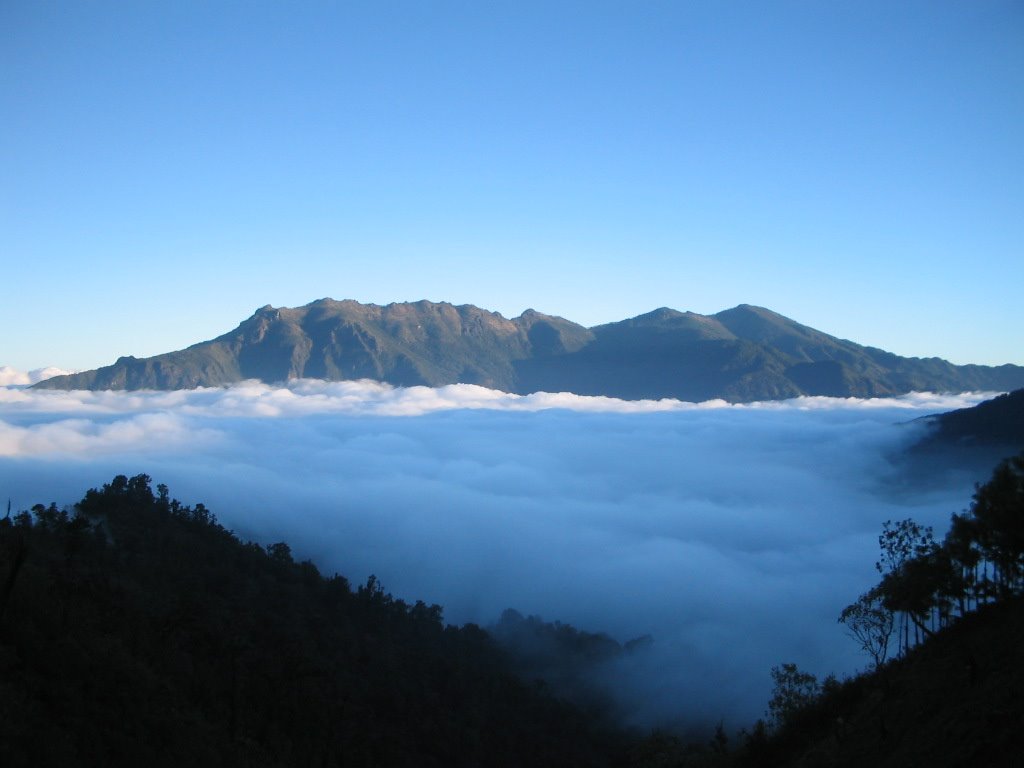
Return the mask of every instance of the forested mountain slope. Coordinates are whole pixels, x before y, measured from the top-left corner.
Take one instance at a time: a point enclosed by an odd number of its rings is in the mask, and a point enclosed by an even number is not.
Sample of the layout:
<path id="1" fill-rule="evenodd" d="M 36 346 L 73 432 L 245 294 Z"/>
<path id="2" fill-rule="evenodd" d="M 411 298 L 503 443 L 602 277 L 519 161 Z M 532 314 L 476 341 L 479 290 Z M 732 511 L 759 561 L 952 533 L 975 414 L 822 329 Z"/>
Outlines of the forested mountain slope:
<path id="1" fill-rule="evenodd" d="M 971 407 L 921 418 L 908 423 L 906 427 L 917 430 L 923 426 L 918 439 L 905 451 L 892 457 L 894 465 L 901 467 L 896 477 L 916 483 L 927 483 L 948 473 L 973 475 L 976 482 L 981 482 L 999 460 L 1024 450 L 1024 388 L 998 396 Z"/>
<path id="2" fill-rule="evenodd" d="M 926 442 L 956 447 L 989 446 L 998 449 L 1008 449 L 1012 453 L 1024 448 L 1024 389 L 1019 389 L 974 406 L 930 417 L 923 419 L 932 427 Z"/>
<path id="3" fill-rule="evenodd" d="M 789 768 L 808 766 L 900 768 L 911 765 L 945 768 L 984 766 L 991 768 L 1016 768 L 1024 751 L 1024 599 L 1016 597 L 969 614 L 882 669 L 830 687 L 808 708 L 796 713 L 782 729 L 769 736 L 755 735 L 725 765 Z"/>
<path id="4" fill-rule="evenodd" d="M 162 485 L 154 496 L 145 475 L 121 477 L 84 497 L 73 514 L 44 506 L 0 520 L 0 763 L 7 768 L 57 766 L 604 766 L 613 764 L 624 755 L 622 736 L 513 677 L 503 653 L 480 628 L 445 626 L 438 605 L 405 604 L 385 593 L 374 579 L 354 591 L 343 577 L 324 578 L 310 562 L 294 562 L 286 543 L 262 547 L 236 539 L 200 504 L 190 508 L 170 499 Z"/>

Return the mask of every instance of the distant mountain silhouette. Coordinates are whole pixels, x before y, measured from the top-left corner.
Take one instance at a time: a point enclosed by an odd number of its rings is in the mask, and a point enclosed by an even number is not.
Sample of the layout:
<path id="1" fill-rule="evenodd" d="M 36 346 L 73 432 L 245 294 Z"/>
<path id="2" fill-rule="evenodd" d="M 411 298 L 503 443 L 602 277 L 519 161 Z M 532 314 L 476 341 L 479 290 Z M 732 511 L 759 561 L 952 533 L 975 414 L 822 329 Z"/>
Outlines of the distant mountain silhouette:
<path id="1" fill-rule="evenodd" d="M 298 308 L 263 307 L 229 333 L 178 351 L 147 358 L 122 357 L 110 366 L 42 381 L 36 387 L 50 389 L 176 389 L 223 385 L 251 378 L 270 383 L 303 377 L 333 380 L 370 379 L 401 386 L 470 383 L 511 392 L 560 391 L 634 399 L 670 397 L 693 401 L 720 398 L 735 402 L 813 395 L 865 397 L 895 395 L 917 390 L 947 391 L 1008 390 L 1024 386 L 1024 366 L 958 366 L 937 358 L 907 358 L 833 337 L 763 308 L 745 305 L 707 316 L 664 308 L 633 318 L 588 329 L 568 320 L 530 310 L 511 320 L 474 306 L 424 301 L 378 305 L 322 299 Z"/>

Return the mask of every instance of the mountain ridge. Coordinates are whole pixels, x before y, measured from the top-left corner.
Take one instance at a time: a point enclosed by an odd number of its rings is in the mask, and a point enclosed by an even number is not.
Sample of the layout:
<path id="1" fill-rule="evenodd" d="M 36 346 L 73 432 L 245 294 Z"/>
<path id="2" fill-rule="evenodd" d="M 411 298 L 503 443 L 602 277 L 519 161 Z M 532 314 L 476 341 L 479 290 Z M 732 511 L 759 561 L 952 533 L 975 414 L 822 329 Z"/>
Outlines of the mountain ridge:
<path id="1" fill-rule="evenodd" d="M 742 304 L 709 316 L 662 307 L 635 317 L 588 328 L 561 317 L 529 309 L 512 319 L 470 304 L 422 301 L 381 305 L 323 298 L 295 308 L 262 306 L 230 332 L 176 351 L 147 358 L 122 357 L 109 366 L 39 382 L 39 389 L 177 389 L 226 385 L 250 378 L 273 383 L 295 378 L 370 379 L 400 386 L 470 383 L 510 392 L 561 391 L 632 399 L 671 398 L 694 401 L 721 398 L 735 403 L 809 395 L 874 397 L 896 395 L 916 390 L 954 391 L 1015 389 L 1024 385 L 1024 366 L 957 366 L 938 358 L 908 358 L 834 337 L 759 306 Z"/>

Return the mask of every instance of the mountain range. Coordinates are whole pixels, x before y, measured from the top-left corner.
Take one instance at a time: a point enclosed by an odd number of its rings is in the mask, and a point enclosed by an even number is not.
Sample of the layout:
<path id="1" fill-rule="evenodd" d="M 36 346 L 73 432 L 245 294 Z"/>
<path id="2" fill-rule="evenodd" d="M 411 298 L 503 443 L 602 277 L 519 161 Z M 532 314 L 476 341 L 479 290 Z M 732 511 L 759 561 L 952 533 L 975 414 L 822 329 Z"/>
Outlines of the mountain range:
<path id="1" fill-rule="evenodd" d="M 271 383 L 302 377 L 332 380 L 370 379 L 400 386 L 470 383 L 514 393 L 562 391 L 627 399 L 668 398 L 697 401 L 719 398 L 734 402 L 789 398 L 804 395 L 874 397 L 921 391 L 1009 390 L 1024 387 L 1024 366 L 955 365 L 938 358 L 908 358 L 834 337 L 764 308 L 744 304 L 709 316 L 663 308 L 633 318 L 588 328 L 565 319 L 530 310 L 513 319 L 473 306 L 425 301 L 379 305 L 325 298 L 297 308 L 262 307 L 232 331 L 181 350 L 148 358 L 122 357 L 109 366 L 41 381 L 36 387 L 48 389 L 177 389 L 225 385 L 252 378 Z"/>

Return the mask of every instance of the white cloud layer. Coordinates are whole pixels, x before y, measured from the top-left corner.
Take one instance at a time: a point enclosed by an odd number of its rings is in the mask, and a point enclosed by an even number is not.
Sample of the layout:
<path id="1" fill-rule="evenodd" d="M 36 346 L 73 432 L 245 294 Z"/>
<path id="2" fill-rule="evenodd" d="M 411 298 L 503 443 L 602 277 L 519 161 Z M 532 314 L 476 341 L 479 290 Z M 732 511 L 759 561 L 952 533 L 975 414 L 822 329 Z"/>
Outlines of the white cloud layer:
<path id="1" fill-rule="evenodd" d="M 65 375 L 72 372 L 51 366 L 44 368 L 36 369 L 26 372 L 7 366 L 0 366 L 0 387 L 21 386 L 28 386 L 59 375 Z"/>
<path id="2" fill-rule="evenodd" d="M 761 404 L 634 402 L 561 394 L 511 395 L 468 385 L 401 389 L 369 382 L 303 381 L 276 388 L 250 381 L 227 389 L 129 393 L 0 389 L 0 492 L 22 509 L 39 502 L 71 503 L 115 474 L 148 473 L 188 504 L 202 501 L 241 536 L 265 541 L 288 540 L 297 554 L 359 582 L 374 572 L 395 595 L 443 604 L 448 621 L 492 622 L 506 606 L 611 634 L 621 640 L 650 632 L 655 647 L 614 684 L 637 719 L 649 722 L 669 712 L 739 727 L 762 713 L 768 695 L 770 666 L 789 660 L 819 674 L 847 672 L 865 663 L 835 621 L 840 609 L 873 582 L 877 533 L 883 520 L 910 517 L 941 527 L 969 501 L 973 477 L 951 475 L 925 489 L 907 489 L 889 458 L 917 434 L 916 417 L 976 403 L 987 395 L 920 395 L 874 400 L 811 398 Z"/>

